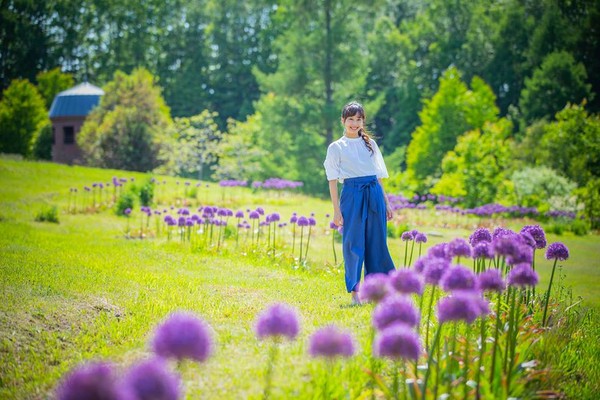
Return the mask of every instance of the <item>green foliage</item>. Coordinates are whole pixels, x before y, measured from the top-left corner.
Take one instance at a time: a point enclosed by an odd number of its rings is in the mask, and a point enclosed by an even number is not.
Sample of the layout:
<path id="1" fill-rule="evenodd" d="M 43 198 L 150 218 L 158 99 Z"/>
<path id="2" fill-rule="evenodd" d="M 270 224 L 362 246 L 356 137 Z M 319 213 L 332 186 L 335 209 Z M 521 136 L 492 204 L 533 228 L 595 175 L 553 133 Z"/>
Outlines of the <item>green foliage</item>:
<path id="1" fill-rule="evenodd" d="M 581 201 L 584 205 L 584 215 L 591 224 L 592 229 L 600 229 L 600 178 L 593 178 L 595 179 L 590 179 L 584 187 L 577 189 L 576 193 Z"/>
<path id="2" fill-rule="evenodd" d="M 482 128 L 471 131 L 459 136 L 454 150 L 447 153 L 442 162 L 443 175 L 431 190 L 433 194 L 447 195 L 455 197 L 463 197 L 465 205 L 469 207 L 495 202 L 500 187 L 505 185 L 507 170 L 511 157 L 509 137 L 512 130 L 512 125 L 510 121 L 505 119 L 501 119 L 496 122 L 488 122 Z"/>
<path id="3" fill-rule="evenodd" d="M 36 77 L 38 91 L 39 91 L 45 101 L 46 107 L 49 110 L 55 97 L 58 93 L 74 86 L 74 80 L 71 74 L 62 73 L 58 67 L 51 70 L 38 73 Z"/>
<path id="4" fill-rule="evenodd" d="M 530 123 L 537 119 L 552 117 L 557 112 L 562 109 L 569 103 L 578 103 L 585 99 L 589 99 L 591 95 L 591 85 L 587 83 L 587 74 L 583 63 L 577 63 L 571 54 L 565 51 L 560 51 L 548 55 L 539 68 L 535 70 L 532 77 L 525 79 L 525 85 L 519 103 L 525 122 Z"/>
<path id="5" fill-rule="evenodd" d="M 52 206 L 47 206 L 43 208 L 36 214 L 35 219 L 36 222 L 44 222 L 59 223 L 58 207 L 54 205 Z"/>
<path id="6" fill-rule="evenodd" d="M 141 185 L 138 190 L 139 201 L 142 206 L 151 206 L 153 201 L 154 195 L 154 183 L 149 179 Z"/>
<path id="7" fill-rule="evenodd" d="M 588 234 L 589 230 L 589 226 L 587 222 L 579 219 L 576 219 L 572 221 L 570 225 L 570 229 L 575 235 L 579 236 L 583 236 Z"/>
<path id="8" fill-rule="evenodd" d="M 32 151 L 32 157 L 35 159 L 48 160 L 52 160 L 52 147 L 53 135 L 52 128 L 51 124 L 47 124 L 41 128 L 33 138 Z"/>
<path id="9" fill-rule="evenodd" d="M 20 79 L 12 81 L 10 86 L 2 93 L 2 98 L 0 101 L 0 152 L 7 153 L 14 153 L 26 156 L 31 155 L 31 150 L 33 138 L 40 128 L 48 123 L 48 118 L 43 99 L 35 87 L 29 81 Z"/>
<path id="10" fill-rule="evenodd" d="M 207 178 L 206 170 L 217 161 L 217 150 L 222 134 L 215 121 L 217 114 L 204 109 L 203 113 L 190 117 L 176 118 L 171 128 L 169 145 L 162 148 L 161 159 L 166 160 L 165 166 L 158 170 L 179 176 L 189 178 L 203 179 Z"/>
<path id="11" fill-rule="evenodd" d="M 85 160 L 89 165 L 138 171 L 150 171 L 160 165 L 159 152 L 165 142 L 165 132 L 170 123 L 169 110 L 160 94 L 160 88 L 156 86 L 154 77 L 147 70 L 140 68 L 129 75 L 119 72 L 115 73 L 114 80 L 104 87 L 106 93 L 102 98 L 100 103 L 87 118 L 77 137 L 77 141 L 82 150 Z"/>
<path id="12" fill-rule="evenodd" d="M 545 126 L 545 133 L 540 142 L 540 161 L 555 170 L 563 172 L 567 177 L 576 182 L 581 187 L 586 185 L 589 180 L 600 177 L 600 115 L 588 113 L 584 108 L 585 104 L 579 105 L 571 105 L 556 114 L 556 121 Z"/>
<path id="13" fill-rule="evenodd" d="M 425 191 L 427 187 L 426 178 L 437 178 L 441 176 L 442 170 L 441 160 L 447 152 L 454 148 L 460 135 L 469 130 L 481 128 L 486 120 L 492 122 L 497 119 L 498 110 L 494 103 L 495 99 L 492 90 L 478 78 L 473 79 L 471 91 L 462 81 L 458 71 L 454 68 L 449 68 L 440 80 L 440 86 L 438 92 L 429 100 L 425 101 L 423 109 L 420 113 L 421 124 L 414 132 L 410 143 L 407 149 L 407 173 L 420 184 L 420 191 Z"/>
<path id="14" fill-rule="evenodd" d="M 129 209 L 133 210 L 135 205 L 135 201 L 137 196 L 134 190 L 131 190 L 133 186 L 129 186 L 128 190 L 121 192 L 117 200 L 115 207 L 115 214 L 118 216 L 123 216 L 125 210 L 129 208 Z"/>
<path id="15" fill-rule="evenodd" d="M 220 141 L 217 148 L 218 163 L 212 167 L 214 171 L 212 177 L 216 180 L 228 179 L 239 180 L 259 180 L 261 167 L 261 158 L 266 157 L 266 152 L 254 144 L 258 139 L 260 128 L 261 113 L 256 113 L 248 117 L 245 122 L 240 122 L 233 120 L 229 120 L 228 133 Z"/>
<path id="16" fill-rule="evenodd" d="M 565 177 L 561 176 L 559 172 L 546 167 L 526 167 L 513 173 L 510 178 L 513 183 L 518 205 L 528 207 L 539 207 L 543 204 L 555 203 L 559 201 L 557 198 L 565 198 L 570 197 L 572 191 L 576 188 L 576 184 Z M 563 207 L 561 210 L 566 211 Z"/>

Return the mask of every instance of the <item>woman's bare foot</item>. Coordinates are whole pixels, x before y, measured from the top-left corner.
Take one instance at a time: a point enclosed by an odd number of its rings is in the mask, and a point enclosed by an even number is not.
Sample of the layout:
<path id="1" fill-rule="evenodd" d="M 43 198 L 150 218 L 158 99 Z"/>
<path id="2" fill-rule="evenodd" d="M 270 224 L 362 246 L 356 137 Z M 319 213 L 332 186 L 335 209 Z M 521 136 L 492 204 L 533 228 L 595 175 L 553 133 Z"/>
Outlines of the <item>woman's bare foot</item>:
<path id="1" fill-rule="evenodd" d="M 353 291 L 352 294 L 352 305 L 360 305 L 361 303 L 360 299 L 359 298 L 358 293 L 357 291 Z"/>

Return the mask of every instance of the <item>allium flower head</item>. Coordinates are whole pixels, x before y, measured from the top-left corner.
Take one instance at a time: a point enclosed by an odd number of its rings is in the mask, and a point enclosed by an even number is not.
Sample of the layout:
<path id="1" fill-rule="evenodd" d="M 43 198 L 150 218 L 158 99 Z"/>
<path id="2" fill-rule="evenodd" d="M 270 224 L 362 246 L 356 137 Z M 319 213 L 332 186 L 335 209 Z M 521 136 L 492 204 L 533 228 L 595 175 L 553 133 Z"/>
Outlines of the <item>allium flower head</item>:
<path id="1" fill-rule="evenodd" d="M 379 331 L 395 323 L 402 323 L 409 326 L 416 326 L 419 322 L 420 319 L 419 314 L 412 301 L 409 297 L 397 295 L 389 296 L 376 306 L 373 312 L 373 324 Z"/>
<path id="2" fill-rule="evenodd" d="M 537 285 L 539 280 L 537 272 L 536 273 L 528 263 L 516 265 L 510 270 L 507 277 L 508 285 L 513 286 L 522 287 L 533 286 Z"/>
<path id="3" fill-rule="evenodd" d="M 404 241 L 412 241 L 414 238 L 413 233 L 410 231 L 406 231 L 401 234 L 401 240 Z"/>
<path id="4" fill-rule="evenodd" d="M 435 245 L 430 248 L 429 249 L 427 254 L 434 257 L 439 258 L 451 259 L 452 257 L 451 253 L 449 252 L 448 243 L 440 243 Z"/>
<path id="5" fill-rule="evenodd" d="M 398 292 L 403 294 L 407 294 L 414 293 L 421 295 L 423 292 L 424 285 L 423 278 L 414 270 L 406 268 L 401 269 L 392 271 L 389 275 L 389 282 L 390 286 Z"/>
<path id="6" fill-rule="evenodd" d="M 131 208 L 126 208 L 123 213 L 128 216 L 130 215 L 132 211 Z"/>
<path id="7" fill-rule="evenodd" d="M 290 218 L 290 223 L 295 224 L 297 222 L 298 218 L 296 214 L 294 213 Z"/>
<path id="8" fill-rule="evenodd" d="M 100 399 L 113 400 L 119 400 L 125 397 L 121 388 L 117 385 L 115 377 L 111 368 L 107 363 L 92 363 L 80 367 L 69 373 L 60 383 L 57 390 L 57 399 L 62 400 Z"/>
<path id="9" fill-rule="evenodd" d="M 414 269 L 417 273 L 422 274 L 425 268 L 429 256 L 425 255 L 417 259 L 414 264 Z"/>
<path id="10" fill-rule="evenodd" d="M 498 238 L 506 236 L 510 236 L 515 235 L 515 232 L 509 229 L 504 228 L 500 227 L 496 227 L 498 228 L 495 228 L 492 234 L 492 241 Z"/>
<path id="11" fill-rule="evenodd" d="M 180 398 L 180 381 L 179 377 L 169 370 L 167 366 L 163 360 L 157 358 L 144 361 L 132 367 L 124 378 L 124 388 L 132 395 L 132 399 L 141 400 L 176 400 Z"/>
<path id="12" fill-rule="evenodd" d="M 448 250 L 451 256 L 456 257 L 471 257 L 471 247 L 465 239 L 457 238 L 453 240 L 448 244 Z"/>
<path id="13" fill-rule="evenodd" d="M 308 220 L 308 225 L 311 226 L 316 226 L 316 221 L 314 217 L 309 217 Z"/>
<path id="14" fill-rule="evenodd" d="M 260 213 L 259 215 L 258 211 L 254 210 L 249 213 L 248 218 L 253 219 L 259 219 L 260 217 Z"/>
<path id="15" fill-rule="evenodd" d="M 308 226 L 309 224 L 309 220 L 304 216 L 302 216 L 298 218 L 297 223 L 298 226 Z"/>
<path id="16" fill-rule="evenodd" d="M 547 243 L 545 233 L 543 229 L 538 225 L 526 225 L 521 229 L 521 233 L 526 232 L 532 236 L 536 243 L 535 248 L 540 249 L 545 248 Z"/>
<path id="17" fill-rule="evenodd" d="M 477 280 L 475 274 L 469 269 L 461 265 L 454 265 L 445 271 L 440 281 L 441 286 L 445 291 L 466 290 L 470 290 L 475 289 Z"/>
<path id="18" fill-rule="evenodd" d="M 414 237 L 415 242 L 418 243 L 426 243 L 428 239 L 427 238 L 426 234 L 419 232 Z"/>
<path id="19" fill-rule="evenodd" d="M 330 221 L 330 229 L 336 229 L 339 227 L 332 221 Z"/>
<path id="20" fill-rule="evenodd" d="M 438 303 L 437 308 L 437 314 L 439 323 L 444 323 L 450 321 L 464 321 L 470 324 L 475 321 L 475 319 L 489 310 L 486 306 L 487 304 L 485 300 L 481 298 L 477 292 L 465 291 L 457 291 L 450 296 L 442 298 Z"/>
<path id="21" fill-rule="evenodd" d="M 235 217 L 238 218 L 244 218 L 244 212 L 240 210 L 239 210 L 235 213 Z"/>
<path id="22" fill-rule="evenodd" d="M 567 260 L 569 257 L 569 251 L 567 247 L 563 243 L 559 242 L 556 242 L 549 245 L 546 253 L 545 258 L 549 260 L 552 259 L 557 259 L 561 261 Z"/>
<path id="23" fill-rule="evenodd" d="M 478 275 L 478 289 L 482 291 L 489 291 L 502 292 L 506 289 L 506 284 L 503 279 L 501 271 L 498 269 L 489 269 L 482 272 Z"/>
<path id="24" fill-rule="evenodd" d="M 425 283 L 433 285 L 438 285 L 441 278 L 446 270 L 450 267 L 450 261 L 444 258 L 429 257 L 426 261 L 425 268 L 423 273 L 425 278 Z"/>
<path id="25" fill-rule="evenodd" d="M 374 274 L 370 274 L 366 276 L 363 283 L 359 285 L 358 289 L 359 293 L 359 297 L 361 301 L 369 301 L 377 303 L 387 296 L 389 292 L 388 279 L 389 279 L 388 275 L 381 273 L 376 273 Z"/>
<path id="26" fill-rule="evenodd" d="M 478 259 L 490 259 L 494 258 L 494 253 L 490 243 L 486 242 L 478 242 L 473 248 L 473 258 Z"/>
<path id="27" fill-rule="evenodd" d="M 526 231 L 523 231 L 519 233 L 522 242 L 533 249 L 537 248 L 536 247 L 536 243 L 533 237 L 530 233 Z"/>
<path id="28" fill-rule="evenodd" d="M 484 242 L 488 242 L 488 243 L 492 242 L 492 236 L 488 229 L 486 228 L 478 228 L 471 234 L 469 238 L 469 242 L 473 247 L 479 243 Z"/>
<path id="29" fill-rule="evenodd" d="M 494 239 L 492 244 L 496 255 L 504 256 L 508 264 L 513 265 L 520 263 L 528 262 L 532 262 L 533 253 L 531 247 L 527 246 L 521 236 L 516 234 L 511 234 L 498 237 Z"/>
<path id="30" fill-rule="evenodd" d="M 286 304 L 276 303 L 265 310 L 258 316 L 255 327 L 255 331 L 259 339 L 263 339 L 269 337 L 286 337 L 292 341 L 299 333 L 299 322 L 296 310 Z"/>
<path id="31" fill-rule="evenodd" d="M 374 353 L 380 357 L 385 357 L 393 359 L 414 360 L 418 360 L 421 353 L 421 345 L 420 340 L 415 331 L 402 324 L 394 324 L 378 333 L 375 339 L 374 346 Z"/>
<path id="32" fill-rule="evenodd" d="M 165 358 L 174 358 L 178 360 L 186 359 L 186 358 L 201 362 L 205 361 L 212 353 L 213 344 L 209 326 L 202 320 L 191 313 L 183 312 L 175 312 L 170 315 L 156 328 L 152 342 L 153 351 L 159 356 Z"/>
<path id="33" fill-rule="evenodd" d="M 332 358 L 340 356 L 343 357 L 350 357 L 354 355 L 355 349 L 354 341 L 349 333 L 340 331 L 339 329 L 334 326 L 327 326 L 316 331 L 310 338 L 309 352 L 312 357 L 321 357 Z"/>

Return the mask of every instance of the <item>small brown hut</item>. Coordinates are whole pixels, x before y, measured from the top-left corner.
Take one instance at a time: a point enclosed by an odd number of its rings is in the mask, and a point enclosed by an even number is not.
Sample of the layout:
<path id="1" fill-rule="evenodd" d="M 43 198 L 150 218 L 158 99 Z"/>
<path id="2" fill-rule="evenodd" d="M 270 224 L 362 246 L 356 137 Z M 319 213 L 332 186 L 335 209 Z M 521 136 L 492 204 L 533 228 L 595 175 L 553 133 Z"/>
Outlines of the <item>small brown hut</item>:
<path id="1" fill-rule="evenodd" d="M 76 136 L 80 130 L 86 117 L 95 106 L 99 104 L 101 96 L 104 95 L 104 91 L 97 87 L 86 82 L 59 93 L 54 99 L 50 109 L 49 115 L 52 125 L 53 140 L 52 143 L 52 160 L 59 163 L 74 164 L 81 163 L 81 152 L 76 141 Z"/>

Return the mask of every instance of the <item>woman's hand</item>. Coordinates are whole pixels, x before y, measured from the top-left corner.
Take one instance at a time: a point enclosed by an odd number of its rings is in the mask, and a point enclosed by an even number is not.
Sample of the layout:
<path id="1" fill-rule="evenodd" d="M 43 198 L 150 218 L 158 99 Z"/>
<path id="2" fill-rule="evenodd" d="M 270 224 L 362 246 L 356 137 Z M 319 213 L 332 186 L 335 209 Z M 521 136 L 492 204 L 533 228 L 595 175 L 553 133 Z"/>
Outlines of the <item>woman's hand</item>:
<path id="1" fill-rule="evenodd" d="M 393 212 L 389 204 L 387 202 L 386 204 L 386 218 L 388 221 L 392 219 L 393 217 Z"/>
<path id="2" fill-rule="evenodd" d="M 341 212 L 338 210 L 334 210 L 333 221 L 338 227 L 344 226 L 343 225 L 343 218 Z"/>

